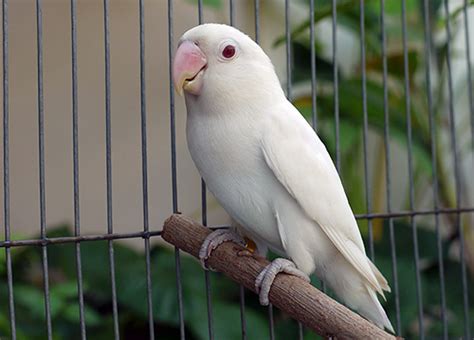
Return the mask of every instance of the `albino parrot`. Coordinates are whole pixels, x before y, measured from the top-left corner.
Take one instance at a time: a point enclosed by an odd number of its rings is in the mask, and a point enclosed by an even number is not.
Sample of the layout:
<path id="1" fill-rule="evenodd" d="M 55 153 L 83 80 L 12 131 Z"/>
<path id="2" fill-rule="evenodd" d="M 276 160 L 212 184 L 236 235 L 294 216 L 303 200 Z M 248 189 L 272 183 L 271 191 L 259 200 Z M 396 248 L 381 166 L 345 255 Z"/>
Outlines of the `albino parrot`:
<path id="1" fill-rule="evenodd" d="M 187 110 L 186 134 L 190 154 L 209 190 L 238 225 L 238 230 L 219 230 L 211 233 L 204 243 L 200 255 L 203 265 L 213 249 L 224 241 L 244 242 L 242 236 L 254 242 L 258 253 L 265 255 L 267 248 L 289 259 L 277 258 L 261 272 L 255 283 L 262 305 L 268 304 L 268 293 L 277 272 L 285 272 L 309 280 L 308 275 L 314 272 L 349 306 L 377 325 L 393 332 L 393 328 L 376 295 L 390 290 L 385 278 L 367 257 L 359 230 L 336 169 L 324 145 L 304 118 L 286 98 L 270 60 L 263 50 L 249 37 L 235 28 L 220 24 L 205 24 L 190 29 L 180 39 L 173 66 L 173 82 L 178 93 L 184 93 Z"/>

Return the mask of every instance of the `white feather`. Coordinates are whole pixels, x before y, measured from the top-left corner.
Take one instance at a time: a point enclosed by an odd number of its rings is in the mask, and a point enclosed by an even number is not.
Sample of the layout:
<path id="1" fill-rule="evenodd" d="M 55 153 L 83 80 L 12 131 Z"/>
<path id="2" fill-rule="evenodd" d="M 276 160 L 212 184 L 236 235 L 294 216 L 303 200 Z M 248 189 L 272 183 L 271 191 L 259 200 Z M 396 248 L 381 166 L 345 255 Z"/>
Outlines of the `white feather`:
<path id="1" fill-rule="evenodd" d="M 201 175 L 216 198 L 226 210 L 241 226 L 244 234 L 255 241 L 292 260 L 299 269 L 308 274 L 314 271 L 322 279 L 349 305 L 378 325 L 393 329 L 374 292 L 383 294 L 383 290 L 389 290 L 386 280 L 366 256 L 360 233 L 337 172 L 327 150 L 307 122 L 285 97 L 270 61 L 263 51 L 250 38 L 233 28 L 223 25 L 207 24 L 188 31 L 182 39 L 194 40 L 208 57 L 208 67 L 203 76 L 204 82 L 202 93 L 198 96 L 186 94 L 187 112 L 187 137 L 190 153 Z M 219 62 L 215 46 L 229 38 L 235 41 L 239 50 L 239 57 L 230 62 Z"/>
<path id="2" fill-rule="evenodd" d="M 290 103 L 286 102 L 282 107 L 276 108 L 276 114 L 272 114 L 268 120 L 267 128 L 262 140 L 262 149 L 266 162 L 280 181 L 301 206 L 307 215 L 319 225 L 336 247 L 377 292 L 383 294 L 382 288 L 373 272 L 366 254 L 361 236 L 355 219 L 347 199 L 340 179 L 332 161 L 326 149 L 307 122 Z M 317 196 L 323 194 L 323 199 L 317 199 Z M 288 155 L 299 155 L 296 159 Z"/>

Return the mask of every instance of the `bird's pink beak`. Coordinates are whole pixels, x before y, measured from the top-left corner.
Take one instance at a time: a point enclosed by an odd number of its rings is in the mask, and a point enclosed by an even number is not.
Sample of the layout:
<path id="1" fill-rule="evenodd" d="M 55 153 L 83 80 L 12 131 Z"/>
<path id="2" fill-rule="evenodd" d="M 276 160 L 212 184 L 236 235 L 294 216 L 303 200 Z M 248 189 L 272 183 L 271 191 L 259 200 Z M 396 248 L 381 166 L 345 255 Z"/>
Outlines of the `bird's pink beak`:
<path id="1" fill-rule="evenodd" d="M 173 80 L 175 88 L 180 95 L 183 95 L 183 90 L 194 95 L 199 95 L 203 84 L 203 77 L 204 71 L 207 65 L 207 60 L 204 54 L 198 46 L 194 42 L 186 40 L 181 43 L 176 52 L 173 65 Z"/>

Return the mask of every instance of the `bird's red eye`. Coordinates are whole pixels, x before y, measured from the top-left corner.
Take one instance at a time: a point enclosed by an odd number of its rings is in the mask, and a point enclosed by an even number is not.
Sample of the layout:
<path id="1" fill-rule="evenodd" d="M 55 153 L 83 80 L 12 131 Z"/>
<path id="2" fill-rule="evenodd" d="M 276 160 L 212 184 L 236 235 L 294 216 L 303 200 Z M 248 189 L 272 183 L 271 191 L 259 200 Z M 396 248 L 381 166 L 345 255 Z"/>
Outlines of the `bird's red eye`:
<path id="1" fill-rule="evenodd" d="M 235 47 L 232 45 L 226 45 L 222 52 L 222 56 L 227 59 L 232 58 L 235 54 Z"/>

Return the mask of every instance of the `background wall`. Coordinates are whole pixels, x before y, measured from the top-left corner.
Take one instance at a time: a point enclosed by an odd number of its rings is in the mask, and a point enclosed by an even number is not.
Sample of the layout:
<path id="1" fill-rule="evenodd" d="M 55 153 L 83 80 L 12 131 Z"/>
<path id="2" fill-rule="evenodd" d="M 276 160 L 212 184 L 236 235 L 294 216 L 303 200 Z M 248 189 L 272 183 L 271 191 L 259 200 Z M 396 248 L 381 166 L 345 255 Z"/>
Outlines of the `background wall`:
<path id="1" fill-rule="evenodd" d="M 139 231 L 142 227 L 142 198 L 139 67 L 139 25 L 138 2 L 126 0 L 110 1 L 111 91 L 113 185 L 113 207 L 114 227 L 116 232 Z M 14 237 L 26 237 L 39 231 L 38 141 L 37 109 L 36 24 L 35 1 L 31 0 L 10 1 L 9 9 L 10 67 L 10 152 L 11 224 Z M 72 224 L 73 218 L 71 54 L 70 2 L 58 0 L 44 0 L 43 5 L 43 21 L 46 205 L 46 221 L 48 226 L 64 223 Z M 77 38 L 78 66 L 80 204 L 81 228 L 84 233 L 103 233 L 106 229 L 105 143 L 105 91 L 103 5 L 101 1 L 83 0 L 78 2 Z M 146 95 L 148 139 L 150 226 L 155 230 L 161 228 L 162 221 L 172 212 L 171 183 L 167 1 L 145 1 Z M 184 134 L 185 111 L 183 98 L 176 97 L 179 211 L 200 218 L 200 180 L 188 153 Z M 284 74 L 284 48 L 270 49 L 273 40 L 284 31 L 282 2 L 277 6 L 269 6 L 269 1 L 262 1 L 262 42 L 276 63 L 280 75 Z M 184 1 L 174 1 L 174 21 L 175 43 L 183 32 L 198 23 L 196 3 Z M 237 1 L 236 6 L 236 25 L 254 36 L 253 1 Z M 228 8 L 216 9 L 205 7 L 205 20 L 211 22 L 228 22 Z M 211 197 L 209 213 L 210 223 L 225 223 L 228 219 Z M 0 217 L 3 221 L 3 208 Z"/>

